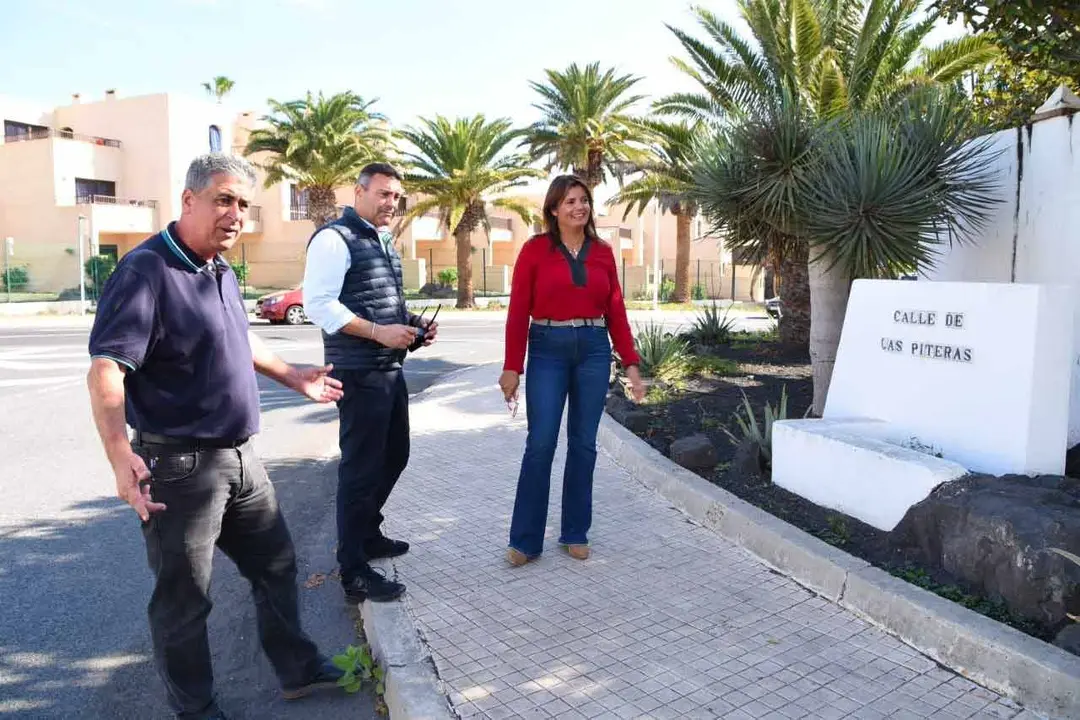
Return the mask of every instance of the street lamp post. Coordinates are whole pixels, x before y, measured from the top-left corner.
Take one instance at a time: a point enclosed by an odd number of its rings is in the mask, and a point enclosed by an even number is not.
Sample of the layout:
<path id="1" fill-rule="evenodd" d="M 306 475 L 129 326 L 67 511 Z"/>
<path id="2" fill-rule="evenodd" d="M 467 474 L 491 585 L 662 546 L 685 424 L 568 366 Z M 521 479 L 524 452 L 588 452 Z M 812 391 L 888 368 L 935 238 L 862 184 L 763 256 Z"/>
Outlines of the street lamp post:
<path id="1" fill-rule="evenodd" d="M 5 273 L 5 285 L 7 297 L 7 301 L 10 305 L 11 299 L 10 265 L 9 257 L 14 251 L 14 238 L 8 236 L 5 241 L 4 257 Z"/>
<path id="2" fill-rule="evenodd" d="M 660 228 L 660 202 L 658 197 L 655 201 L 654 212 L 653 257 L 653 274 L 654 278 L 653 291 L 653 311 L 659 311 L 659 297 L 660 287 L 662 280 L 659 275 L 660 271 L 660 263 L 659 252 L 660 244 L 659 240 Z"/>
<path id="3" fill-rule="evenodd" d="M 83 227 L 86 220 L 85 215 L 79 215 L 78 219 L 77 242 L 79 258 L 79 265 L 78 269 L 79 275 L 80 301 L 80 314 L 85 315 L 86 309 L 85 280 L 85 244 Z"/>

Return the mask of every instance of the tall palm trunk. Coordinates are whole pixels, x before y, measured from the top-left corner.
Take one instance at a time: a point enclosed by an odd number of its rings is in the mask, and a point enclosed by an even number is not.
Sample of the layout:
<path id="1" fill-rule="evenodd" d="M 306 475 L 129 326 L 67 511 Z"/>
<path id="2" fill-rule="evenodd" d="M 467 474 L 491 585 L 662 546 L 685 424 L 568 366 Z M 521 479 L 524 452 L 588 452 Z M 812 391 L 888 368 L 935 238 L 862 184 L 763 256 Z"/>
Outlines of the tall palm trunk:
<path id="1" fill-rule="evenodd" d="M 318 228 L 337 218 L 338 214 L 335 193 L 333 188 L 314 186 L 307 188 L 308 202 L 307 215 Z"/>
<path id="2" fill-rule="evenodd" d="M 826 402 L 851 286 L 851 279 L 841 265 L 833 263 L 832 256 L 815 248 L 810 252 L 813 256 L 808 263 L 808 271 L 811 305 L 811 329 L 809 345 L 814 388 L 813 411 L 819 418 L 823 413 Z"/>
<path id="3" fill-rule="evenodd" d="M 592 193 L 602 180 L 602 173 L 603 151 L 594 149 L 588 151 L 585 167 L 575 166 L 573 169 L 573 174 L 579 177 L 589 188 Z"/>
<path id="4" fill-rule="evenodd" d="M 457 300 L 456 307 L 460 309 L 474 308 L 474 292 L 472 272 L 472 260 L 471 229 L 463 222 L 458 225 L 454 233 L 456 248 L 456 258 L 458 275 L 457 284 Z"/>
<path id="5" fill-rule="evenodd" d="M 811 334 L 811 294 L 808 275 L 808 252 L 806 242 L 790 243 L 791 247 L 785 249 L 779 260 L 780 288 L 778 294 L 783 304 L 782 316 L 778 324 L 779 340 L 786 345 L 807 349 Z"/>
<path id="6" fill-rule="evenodd" d="M 676 219 L 676 255 L 674 289 L 670 300 L 675 303 L 685 303 L 690 301 L 690 290 L 689 286 L 691 239 L 691 220 L 692 214 L 683 208 L 675 208 L 674 212 Z"/>

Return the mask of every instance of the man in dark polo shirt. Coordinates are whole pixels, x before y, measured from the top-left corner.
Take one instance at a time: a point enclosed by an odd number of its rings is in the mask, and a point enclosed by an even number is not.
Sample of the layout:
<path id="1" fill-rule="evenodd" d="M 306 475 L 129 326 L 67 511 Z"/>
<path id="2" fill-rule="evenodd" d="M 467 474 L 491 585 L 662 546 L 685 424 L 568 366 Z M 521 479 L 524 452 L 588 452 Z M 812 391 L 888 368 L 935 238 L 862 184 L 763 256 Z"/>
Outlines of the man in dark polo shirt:
<path id="1" fill-rule="evenodd" d="M 405 591 L 404 585 L 383 576 L 370 566 L 369 561 L 403 554 L 410 548 L 407 542 L 386 537 L 381 531 L 382 509 L 408 461 L 410 451 L 408 393 L 402 367 L 407 351 L 433 343 L 438 324 L 407 311 L 404 299 L 401 262 L 387 228 L 402 197 L 401 175 L 391 165 L 375 162 L 362 169 L 356 185 L 354 206 L 346 208 L 342 216 L 316 232 L 309 243 L 304 281 L 305 314 L 323 330 L 324 361 L 334 365 L 333 376 L 343 383 L 343 398 L 338 401 L 340 453 L 337 500 L 338 558 L 345 597 L 350 602 L 394 600 Z M 421 326 L 424 330 L 424 338 L 416 338 Z"/>
<path id="2" fill-rule="evenodd" d="M 223 718 L 215 700 L 206 620 L 212 606 L 208 595 L 214 546 L 222 548 L 252 585 L 261 641 L 289 700 L 336 684 L 342 673 L 326 660 L 302 630 L 299 616 L 295 551 L 273 487 L 249 440 L 259 431 L 259 401 L 255 370 L 318 402 L 333 402 L 341 398 L 340 383 L 327 376 L 331 367 L 297 368 L 280 360 L 251 332 L 236 278 L 220 254 L 234 245 L 241 231 L 255 187 L 255 174 L 246 160 L 213 153 L 195 159 L 188 169 L 180 218 L 124 256 L 102 291 L 89 345 L 92 362 L 88 380 L 94 419 L 115 476 L 118 493 L 139 515 L 155 584 L 148 608 L 156 665 L 178 718 Z M 135 430 L 129 441 L 126 424 Z"/>

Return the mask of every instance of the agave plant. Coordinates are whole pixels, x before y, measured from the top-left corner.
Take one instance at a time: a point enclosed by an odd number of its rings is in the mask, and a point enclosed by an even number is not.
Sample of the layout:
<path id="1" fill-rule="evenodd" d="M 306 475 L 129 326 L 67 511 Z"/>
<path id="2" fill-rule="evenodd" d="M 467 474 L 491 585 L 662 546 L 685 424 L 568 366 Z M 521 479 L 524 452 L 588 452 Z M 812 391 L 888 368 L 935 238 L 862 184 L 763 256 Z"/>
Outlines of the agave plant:
<path id="1" fill-rule="evenodd" d="M 788 404 L 785 385 L 782 389 L 778 405 L 775 410 L 769 402 L 765 403 L 763 416 L 764 422 L 760 426 L 751 404 L 744 391 L 741 412 L 737 411 L 733 414 L 733 418 L 742 436 L 737 436 L 726 427 L 721 428 L 735 446 L 748 442 L 756 444 L 765 462 L 771 464 L 772 450 L 771 446 L 773 430 L 776 421 L 787 419 Z"/>
<path id="2" fill-rule="evenodd" d="M 674 383 L 684 378 L 689 371 L 689 353 L 687 343 L 674 334 L 666 330 L 662 324 L 650 322 L 637 328 L 635 335 L 635 346 L 641 360 L 639 368 L 642 375 L 667 383 Z"/>
<path id="3" fill-rule="evenodd" d="M 730 306 L 725 306 L 722 310 L 715 301 L 700 310 L 694 320 L 690 335 L 697 343 L 709 347 L 715 347 L 728 342 L 736 324 L 736 319 L 730 316 Z"/>

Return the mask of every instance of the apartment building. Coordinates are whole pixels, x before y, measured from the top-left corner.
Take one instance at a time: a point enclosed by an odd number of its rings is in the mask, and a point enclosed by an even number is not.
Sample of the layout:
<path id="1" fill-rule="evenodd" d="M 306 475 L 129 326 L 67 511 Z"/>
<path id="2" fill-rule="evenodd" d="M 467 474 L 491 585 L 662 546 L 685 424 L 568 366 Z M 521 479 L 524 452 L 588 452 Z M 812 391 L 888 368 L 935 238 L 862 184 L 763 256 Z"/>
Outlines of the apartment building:
<path id="1" fill-rule="evenodd" d="M 0 120 L 5 125 L 0 151 L 0 238 L 14 238 L 14 255 L 6 262 L 27 267 L 32 291 L 55 292 L 79 286 L 79 244 L 84 255 L 101 254 L 120 257 L 178 215 L 186 168 L 192 157 L 209 150 L 239 153 L 259 121 L 255 112 L 238 113 L 211 100 L 174 94 L 123 97 L 112 89 L 95 99 L 74 95 L 68 105 L 46 109 L 0 95 Z M 263 288 L 293 287 L 301 280 L 305 247 L 314 227 L 308 219 L 304 191 L 284 182 L 267 187 L 260 181 L 246 231 L 229 258 L 247 262 L 250 284 Z M 623 208 L 606 206 L 611 189 L 598 188 L 597 225 L 601 235 L 619 249 L 628 295 L 643 294 L 653 260 L 657 224 L 653 209 L 623 219 Z M 709 296 L 761 300 L 764 288 L 760 268 L 734 265 L 718 238 L 708 237 L 701 219 L 692 221 L 691 284 L 700 284 Z M 472 234 L 474 277 L 477 288 L 498 291 L 507 288 L 519 248 L 537 230 L 510 213 L 493 211 L 490 234 L 479 230 Z M 454 243 L 433 213 L 397 229 L 399 246 L 406 263 L 407 285 L 417 287 L 436 278 L 439 271 L 457 265 Z M 660 214 L 659 253 L 665 277 L 674 274 L 676 220 L 670 214 Z M 525 187 L 514 193 L 540 208 L 547 182 Z M 337 190 L 339 206 L 352 204 L 352 187 Z"/>

